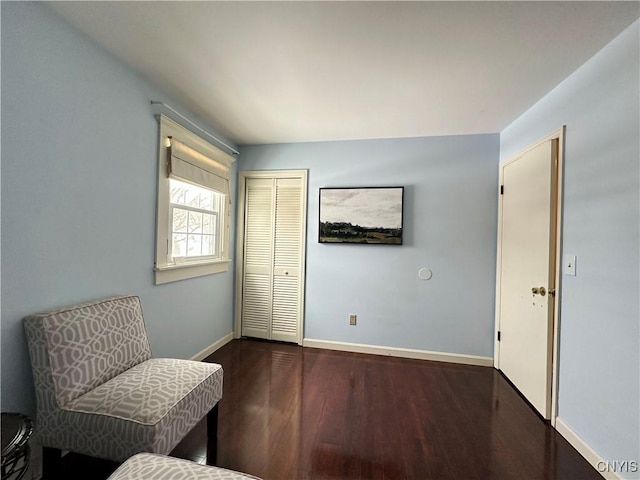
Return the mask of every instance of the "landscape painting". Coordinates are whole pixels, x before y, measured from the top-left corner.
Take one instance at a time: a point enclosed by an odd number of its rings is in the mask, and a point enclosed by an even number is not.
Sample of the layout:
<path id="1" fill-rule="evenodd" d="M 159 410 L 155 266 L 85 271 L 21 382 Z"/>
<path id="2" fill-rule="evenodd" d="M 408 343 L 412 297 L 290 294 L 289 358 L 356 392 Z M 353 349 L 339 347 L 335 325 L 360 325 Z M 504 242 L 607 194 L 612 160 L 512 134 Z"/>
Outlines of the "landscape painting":
<path id="1" fill-rule="evenodd" d="M 402 245 L 403 221 L 403 201 L 404 187 L 370 187 L 368 188 L 320 188 L 319 235 L 319 243 L 374 244 Z"/>

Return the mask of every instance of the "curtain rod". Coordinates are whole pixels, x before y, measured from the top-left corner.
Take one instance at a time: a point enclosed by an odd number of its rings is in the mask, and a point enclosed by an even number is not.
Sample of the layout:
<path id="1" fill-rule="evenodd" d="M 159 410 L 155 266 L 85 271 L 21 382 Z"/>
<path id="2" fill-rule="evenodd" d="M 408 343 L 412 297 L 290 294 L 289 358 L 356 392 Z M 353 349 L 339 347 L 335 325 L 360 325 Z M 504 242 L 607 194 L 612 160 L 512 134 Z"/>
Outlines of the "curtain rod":
<path id="1" fill-rule="evenodd" d="M 151 105 L 161 105 L 163 106 L 197 129 L 201 132 L 213 139 L 214 141 L 230 150 L 234 156 L 240 155 L 238 151 L 221 140 L 215 136 L 203 129 L 199 126 L 184 116 L 167 104 L 163 102 L 151 100 Z"/>

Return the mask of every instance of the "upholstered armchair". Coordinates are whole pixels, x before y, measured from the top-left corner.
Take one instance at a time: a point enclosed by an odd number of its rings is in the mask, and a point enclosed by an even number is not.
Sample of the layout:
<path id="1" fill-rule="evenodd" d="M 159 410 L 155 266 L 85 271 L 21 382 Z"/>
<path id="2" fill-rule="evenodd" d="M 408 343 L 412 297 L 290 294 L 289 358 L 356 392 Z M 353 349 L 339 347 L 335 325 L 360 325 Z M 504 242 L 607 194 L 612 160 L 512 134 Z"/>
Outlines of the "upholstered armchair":
<path id="1" fill-rule="evenodd" d="M 201 419 L 207 414 L 208 450 L 208 464 L 214 464 L 217 428 L 217 402 L 222 398 L 223 372 L 221 365 L 178 359 L 152 358 L 139 298 L 135 296 L 121 296 L 26 317 L 25 324 L 34 377 L 37 402 L 36 432 L 44 448 L 43 461 L 44 478 L 56 477 L 62 449 L 121 462 L 140 452 L 168 454 Z"/>

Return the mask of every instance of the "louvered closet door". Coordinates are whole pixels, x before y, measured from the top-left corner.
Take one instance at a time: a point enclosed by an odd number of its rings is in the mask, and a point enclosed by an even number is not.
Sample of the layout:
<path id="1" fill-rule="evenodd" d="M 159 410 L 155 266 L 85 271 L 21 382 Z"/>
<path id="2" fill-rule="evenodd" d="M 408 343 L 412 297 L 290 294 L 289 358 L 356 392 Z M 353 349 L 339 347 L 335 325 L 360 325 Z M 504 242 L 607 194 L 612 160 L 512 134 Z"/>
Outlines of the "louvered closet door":
<path id="1" fill-rule="evenodd" d="M 245 243 L 242 311 L 242 336 L 270 339 L 271 314 L 272 304 L 271 300 L 272 284 L 273 248 L 274 214 L 273 210 L 274 192 L 273 179 L 247 179 L 246 185 L 245 208 Z"/>
<path id="2" fill-rule="evenodd" d="M 297 342 L 297 333 L 298 319 L 301 314 L 300 307 L 300 281 L 302 220 L 301 183 L 299 179 L 275 179 L 276 196 L 275 209 L 273 297 L 272 298 L 272 319 L 271 338 L 276 340 Z"/>
<path id="3" fill-rule="evenodd" d="M 242 335 L 246 336 L 293 342 L 298 342 L 303 308 L 303 262 L 306 197 L 304 178 L 247 178 L 245 186 L 245 220 L 243 277 L 241 315 Z"/>

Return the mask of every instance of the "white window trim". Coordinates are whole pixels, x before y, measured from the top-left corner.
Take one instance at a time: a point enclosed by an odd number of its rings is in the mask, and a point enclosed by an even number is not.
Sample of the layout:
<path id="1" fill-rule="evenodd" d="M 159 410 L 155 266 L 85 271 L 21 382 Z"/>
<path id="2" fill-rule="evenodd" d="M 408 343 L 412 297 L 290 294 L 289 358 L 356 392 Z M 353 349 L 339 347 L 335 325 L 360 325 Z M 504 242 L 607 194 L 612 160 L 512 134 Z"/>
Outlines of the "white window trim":
<path id="1" fill-rule="evenodd" d="M 225 272 L 229 270 L 230 228 L 230 197 L 226 197 L 226 205 L 224 205 L 223 228 L 220 234 L 220 257 L 216 259 L 183 263 L 168 263 L 169 231 L 170 194 L 168 170 L 169 159 L 168 154 L 169 137 L 174 138 L 194 149 L 223 164 L 230 169 L 235 159 L 177 123 L 163 115 L 158 115 L 159 124 L 158 175 L 156 229 L 156 241 L 154 275 L 156 285 L 207 275 Z"/>

